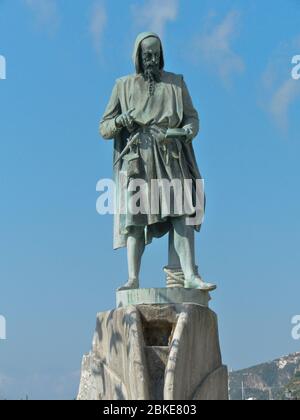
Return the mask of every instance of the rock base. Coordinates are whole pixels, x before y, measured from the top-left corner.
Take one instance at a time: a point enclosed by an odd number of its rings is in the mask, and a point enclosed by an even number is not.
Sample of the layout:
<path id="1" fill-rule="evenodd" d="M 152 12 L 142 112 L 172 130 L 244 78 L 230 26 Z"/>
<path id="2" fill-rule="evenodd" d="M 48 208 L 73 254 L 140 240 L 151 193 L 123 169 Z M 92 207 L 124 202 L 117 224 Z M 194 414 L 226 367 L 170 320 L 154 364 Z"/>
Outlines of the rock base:
<path id="1" fill-rule="evenodd" d="M 112 311 L 98 314 L 95 334 L 91 353 L 83 357 L 82 372 L 78 400 L 228 400 L 228 378 L 227 367 L 223 367 L 219 343 L 217 316 L 208 307 L 188 303 L 182 304 L 148 305 L 134 305 L 122 307 Z"/>

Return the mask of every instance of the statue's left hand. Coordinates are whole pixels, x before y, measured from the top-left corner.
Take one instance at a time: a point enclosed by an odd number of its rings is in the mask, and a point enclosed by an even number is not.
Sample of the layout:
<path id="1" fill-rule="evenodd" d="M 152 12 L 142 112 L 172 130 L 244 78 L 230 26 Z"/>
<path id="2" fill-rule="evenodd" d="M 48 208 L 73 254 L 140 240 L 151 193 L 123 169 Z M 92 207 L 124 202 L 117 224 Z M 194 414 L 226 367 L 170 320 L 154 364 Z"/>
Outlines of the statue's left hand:
<path id="1" fill-rule="evenodd" d="M 193 130 L 189 127 L 184 127 L 184 129 L 186 132 L 186 137 L 185 142 L 188 144 L 190 144 L 192 141 L 194 137 L 193 132 Z"/>

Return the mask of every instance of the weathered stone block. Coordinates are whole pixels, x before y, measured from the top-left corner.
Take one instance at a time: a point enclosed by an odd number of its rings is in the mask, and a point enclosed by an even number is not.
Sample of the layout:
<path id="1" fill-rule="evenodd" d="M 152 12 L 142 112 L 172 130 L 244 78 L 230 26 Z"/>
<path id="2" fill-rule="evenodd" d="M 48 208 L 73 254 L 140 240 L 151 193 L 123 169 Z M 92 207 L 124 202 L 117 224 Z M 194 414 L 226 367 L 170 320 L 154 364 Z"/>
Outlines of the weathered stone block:
<path id="1" fill-rule="evenodd" d="M 228 388 L 227 369 L 222 364 L 218 333 L 217 317 L 209 308 L 193 304 L 169 304 L 167 305 L 141 305 L 119 308 L 110 312 L 98 314 L 95 334 L 91 353 L 83 358 L 81 382 L 78 399 L 84 400 L 228 400 Z"/>

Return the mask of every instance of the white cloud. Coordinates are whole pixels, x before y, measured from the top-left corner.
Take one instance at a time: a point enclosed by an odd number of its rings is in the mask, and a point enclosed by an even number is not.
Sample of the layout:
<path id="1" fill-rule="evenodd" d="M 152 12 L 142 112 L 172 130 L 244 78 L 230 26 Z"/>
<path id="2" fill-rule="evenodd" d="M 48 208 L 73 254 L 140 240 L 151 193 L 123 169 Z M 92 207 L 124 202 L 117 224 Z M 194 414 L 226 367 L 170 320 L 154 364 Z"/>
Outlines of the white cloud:
<path id="1" fill-rule="evenodd" d="M 107 21 L 107 15 L 105 7 L 103 0 L 96 0 L 93 5 L 91 18 L 90 25 L 90 33 L 91 33 L 94 45 L 97 52 L 101 52 L 100 51 L 102 45 L 102 41 L 103 33 L 105 29 Z"/>
<path id="2" fill-rule="evenodd" d="M 233 40 L 237 36 L 240 22 L 240 13 L 237 11 L 230 11 L 220 23 L 211 22 L 214 15 L 210 14 L 207 19 L 206 24 L 206 29 L 204 33 L 196 37 L 194 44 L 195 50 L 192 51 L 194 58 L 205 61 L 208 66 L 227 84 L 235 73 L 243 73 L 245 66 L 244 61 L 238 54 L 234 52 L 232 45 Z"/>
<path id="3" fill-rule="evenodd" d="M 288 122 L 289 110 L 292 105 L 297 98 L 300 97 L 300 82 L 297 82 L 291 78 L 282 83 L 273 94 L 269 103 L 269 111 L 271 115 L 280 128 L 284 130 L 288 130 Z"/>
<path id="4" fill-rule="evenodd" d="M 300 99 L 300 81 L 292 79 L 292 71 L 293 65 L 291 62 L 295 52 L 299 51 L 300 47 L 300 38 L 297 38 L 289 43 L 282 43 L 274 53 L 270 59 L 262 78 L 262 104 L 273 120 L 276 125 L 283 131 L 287 131 L 289 124 L 289 111 L 298 98 Z"/>
<path id="5" fill-rule="evenodd" d="M 24 0 L 25 4 L 31 9 L 35 16 L 37 20 L 38 24 L 50 26 L 53 29 L 58 23 L 59 19 L 59 15 L 57 3 L 57 0 Z"/>
<path id="6" fill-rule="evenodd" d="M 165 30 L 166 26 L 169 22 L 176 21 L 178 15 L 179 9 L 179 0 L 145 0 L 142 5 L 134 5 L 132 8 L 133 15 L 136 26 L 143 29 L 143 30 L 155 32 L 163 37 Z"/>

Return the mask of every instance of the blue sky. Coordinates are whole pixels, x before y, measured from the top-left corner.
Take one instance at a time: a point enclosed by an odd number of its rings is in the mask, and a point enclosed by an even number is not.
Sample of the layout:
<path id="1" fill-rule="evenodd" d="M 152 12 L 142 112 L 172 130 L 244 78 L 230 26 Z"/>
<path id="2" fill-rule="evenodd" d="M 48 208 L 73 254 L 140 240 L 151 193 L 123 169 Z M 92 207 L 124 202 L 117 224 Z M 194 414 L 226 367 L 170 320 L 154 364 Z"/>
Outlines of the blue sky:
<path id="1" fill-rule="evenodd" d="M 6 58 L 8 79 L 0 81 L 0 174 L 2 198 L 0 209 L 0 313 L 7 319 L 7 341 L 0 341 L 0 398 L 71 398 L 76 396 L 82 354 L 90 349 L 97 312 L 111 309 L 115 303 L 115 288 L 126 280 L 126 251 L 113 252 L 112 247 L 112 218 L 96 214 L 96 181 L 112 175 L 112 144 L 101 140 L 97 133 L 98 123 L 116 78 L 133 71 L 131 56 L 134 39 L 140 31 L 152 29 L 163 36 L 167 70 L 184 74 L 202 121 L 202 131 L 194 143 L 198 161 L 206 183 L 207 211 L 204 228 L 197 238 L 197 254 L 203 277 L 220 285 L 210 306 L 218 313 L 224 362 L 234 370 L 300 350 L 300 342 L 291 339 L 291 317 L 299 313 L 300 231 L 299 165 L 300 145 L 300 81 L 291 79 L 292 57 L 300 53 L 300 2 L 296 0 L 260 1 L 208 0 L 121 1 L 89 0 L 0 0 L 0 54 Z M 147 248 L 143 265 L 142 282 L 143 287 L 158 287 L 164 284 L 162 269 L 167 259 L 167 237 Z"/>

